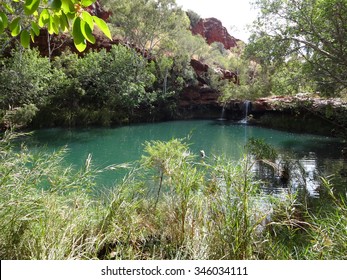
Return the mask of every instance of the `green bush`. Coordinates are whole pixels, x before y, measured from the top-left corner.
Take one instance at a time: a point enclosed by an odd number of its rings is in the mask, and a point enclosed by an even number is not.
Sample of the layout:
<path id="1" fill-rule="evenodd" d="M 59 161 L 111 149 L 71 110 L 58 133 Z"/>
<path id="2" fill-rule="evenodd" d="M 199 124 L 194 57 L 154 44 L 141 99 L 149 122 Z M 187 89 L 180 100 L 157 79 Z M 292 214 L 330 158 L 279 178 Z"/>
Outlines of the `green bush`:
<path id="1" fill-rule="evenodd" d="M 0 108 L 3 112 L 7 110 L 13 111 L 10 118 L 14 119 L 14 108 L 18 117 L 21 110 L 22 106 L 28 114 L 29 103 L 38 109 L 35 114 L 28 115 L 25 122 L 22 118 L 19 123 L 33 123 L 36 127 L 60 125 L 68 126 L 81 125 L 91 125 L 96 124 L 107 125 L 132 121 L 161 119 L 167 117 L 173 117 L 176 101 L 174 88 L 178 86 L 174 80 L 179 76 L 175 75 L 165 77 L 168 81 L 168 87 L 163 92 L 161 72 L 156 71 L 154 66 L 133 50 L 122 45 L 113 46 L 109 52 L 102 50 L 98 52 L 90 52 L 81 57 L 76 54 L 66 52 L 52 61 L 45 57 L 41 57 L 36 50 L 18 50 L 13 52 L 12 56 L 1 60 L 0 87 Z M 159 79 L 160 83 L 154 83 Z M 170 64 L 170 67 L 177 67 Z"/>
<path id="2" fill-rule="evenodd" d="M 38 110 L 38 108 L 33 104 L 26 104 L 21 107 L 17 107 L 10 110 L 5 111 L 5 114 L 2 119 L 5 124 L 6 127 L 11 128 L 26 126 L 29 122 L 30 123 L 35 116 Z"/>
<path id="3" fill-rule="evenodd" d="M 2 60 L 0 66 L 0 107 L 4 109 L 20 107 L 26 104 L 32 104 L 39 108 L 44 105 L 47 104 L 49 97 L 55 94 L 57 89 L 57 83 L 61 82 L 64 78 L 63 74 L 55 69 L 52 69 L 48 58 L 40 56 L 37 50 L 21 50 L 12 52 L 12 57 L 7 58 Z"/>

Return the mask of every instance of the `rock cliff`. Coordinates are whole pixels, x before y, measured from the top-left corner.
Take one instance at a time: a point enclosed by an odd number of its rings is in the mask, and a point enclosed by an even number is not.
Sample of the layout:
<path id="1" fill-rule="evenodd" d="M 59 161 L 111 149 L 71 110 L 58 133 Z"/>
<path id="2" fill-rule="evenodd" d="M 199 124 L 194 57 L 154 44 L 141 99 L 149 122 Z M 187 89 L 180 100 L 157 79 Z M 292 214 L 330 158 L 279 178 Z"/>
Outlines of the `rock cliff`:
<path id="1" fill-rule="evenodd" d="M 347 113 L 347 102 L 339 98 L 325 98 L 318 95 L 307 93 L 300 93 L 294 96 L 273 96 L 256 99 L 252 103 L 252 109 L 251 113 L 254 118 L 252 120 L 253 123 L 277 129 L 282 129 L 288 131 L 293 131 L 303 133 L 314 133 L 323 135 L 344 137 L 347 133 L 347 122 L 345 117 Z"/>
<path id="2" fill-rule="evenodd" d="M 211 44 L 215 42 L 219 42 L 223 44 L 225 49 L 228 49 L 233 48 L 237 46 L 237 44 L 240 40 L 235 38 L 229 34 L 227 30 L 218 19 L 214 18 L 207 18 L 205 19 L 200 19 L 198 23 L 192 28 L 192 33 L 195 35 L 199 34 L 204 38 L 205 38 L 208 44 Z"/>

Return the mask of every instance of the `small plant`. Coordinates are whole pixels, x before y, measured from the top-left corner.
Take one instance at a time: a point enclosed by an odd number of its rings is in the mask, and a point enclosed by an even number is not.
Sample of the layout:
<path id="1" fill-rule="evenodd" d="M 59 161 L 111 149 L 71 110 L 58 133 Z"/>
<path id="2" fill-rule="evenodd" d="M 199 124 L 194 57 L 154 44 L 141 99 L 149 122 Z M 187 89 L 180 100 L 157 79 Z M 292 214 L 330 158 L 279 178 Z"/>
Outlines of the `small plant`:
<path id="1" fill-rule="evenodd" d="M 278 156 L 277 152 L 276 151 L 272 146 L 268 144 L 262 139 L 256 139 L 252 137 L 248 140 L 248 141 L 245 147 L 247 152 L 252 155 L 258 160 L 263 159 L 271 160 L 274 161 Z"/>
<path id="2" fill-rule="evenodd" d="M 193 196 L 201 187 L 203 185 L 204 179 L 203 173 L 199 170 L 194 162 L 195 156 L 191 154 L 188 148 L 188 145 L 178 139 L 174 139 L 167 142 L 163 142 L 159 141 L 149 142 L 145 144 L 145 151 L 148 155 L 142 157 L 141 162 L 144 168 L 154 168 L 158 173 L 159 184 L 154 207 L 155 210 L 161 196 L 161 192 L 165 192 L 165 196 L 170 202 L 170 206 L 173 217 L 172 221 L 175 228 L 179 230 L 175 235 L 175 242 L 182 244 L 186 237 L 186 226 L 190 205 L 189 205 Z"/>
<path id="3" fill-rule="evenodd" d="M 34 104 L 30 104 L 26 105 L 26 104 L 21 107 L 17 107 L 12 109 L 5 112 L 5 116 L 3 118 L 3 123 L 4 121 L 6 127 L 13 129 L 14 128 L 22 127 L 27 125 L 32 121 L 36 114 L 38 110 L 38 109 Z"/>
<path id="4" fill-rule="evenodd" d="M 103 235 L 97 232 L 97 226 L 102 216 L 103 212 L 100 202 L 95 201 L 88 196 L 88 191 L 92 185 L 93 177 L 89 161 L 88 161 L 85 169 L 75 173 L 69 168 L 62 168 L 63 157 L 66 150 L 62 150 L 50 155 L 41 154 L 32 154 L 23 149 L 16 153 L 8 142 L 8 139 L 13 138 L 13 134 L 7 134 L 6 138 L 1 139 L 0 146 L 0 218 L 2 226 L 0 230 L 0 253 L 1 259 L 84 259 L 95 258 L 98 248 L 103 243 Z"/>

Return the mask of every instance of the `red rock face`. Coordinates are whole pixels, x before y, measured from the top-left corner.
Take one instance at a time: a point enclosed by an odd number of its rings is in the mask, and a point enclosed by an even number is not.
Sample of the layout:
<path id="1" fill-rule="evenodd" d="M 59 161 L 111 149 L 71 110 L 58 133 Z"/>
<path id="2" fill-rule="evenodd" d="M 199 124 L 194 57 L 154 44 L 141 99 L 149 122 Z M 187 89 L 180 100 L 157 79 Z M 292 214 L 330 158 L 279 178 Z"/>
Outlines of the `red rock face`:
<path id="1" fill-rule="evenodd" d="M 193 27 L 192 32 L 195 35 L 199 34 L 203 37 L 205 38 L 209 45 L 215 42 L 219 42 L 223 44 L 226 50 L 235 47 L 240 40 L 233 37 L 229 34 L 227 30 L 218 19 L 214 18 L 208 18 L 206 19 L 200 19 L 200 21 Z"/>
<path id="2" fill-rule="evenodd" d="M 221 94 L 207 86 L 190 86 L 186 88 L 185 88 L 181 94 L 180 97 L 179 103 L 180 107 L 200 106 L 203 105 L 214 105 L 218 106 L 218 99 L 220 95 Z"/>
<path id="3" fill-rule="evenodd" d="M 97 16 L 97 17 L 101 18 L 106 21 L 110 16 L 112 14 L 108 11 L 105 11 L 101 5 L 99 1 L 100 0 L 98 0 L 90 6 L 86 8 L 87 11 L 93 15 Z"/>

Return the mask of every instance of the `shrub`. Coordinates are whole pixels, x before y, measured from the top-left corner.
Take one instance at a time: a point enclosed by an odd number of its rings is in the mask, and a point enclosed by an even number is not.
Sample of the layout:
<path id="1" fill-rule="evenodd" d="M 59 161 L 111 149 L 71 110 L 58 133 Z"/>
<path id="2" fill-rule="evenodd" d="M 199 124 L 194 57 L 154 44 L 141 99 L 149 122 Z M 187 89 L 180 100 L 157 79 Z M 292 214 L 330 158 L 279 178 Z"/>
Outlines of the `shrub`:
<path id="1" fill-rule="evenodd" d="M 50 60 L 44 57 L 40 57 L 38 52 L 38 50 L 28 50 L 14 51 L 11 57 L 4 59 L 2 62 L 0 78 L 0 106 L 4 109 L 19 107 L 20 107 L 26 104 L 32 104 L 39 108 L 41 106 L 47 104 L 48 98 L 56 92 L 56 85 L 65 77 L 61 77 L 62 73 L 51 68 Z"/>

